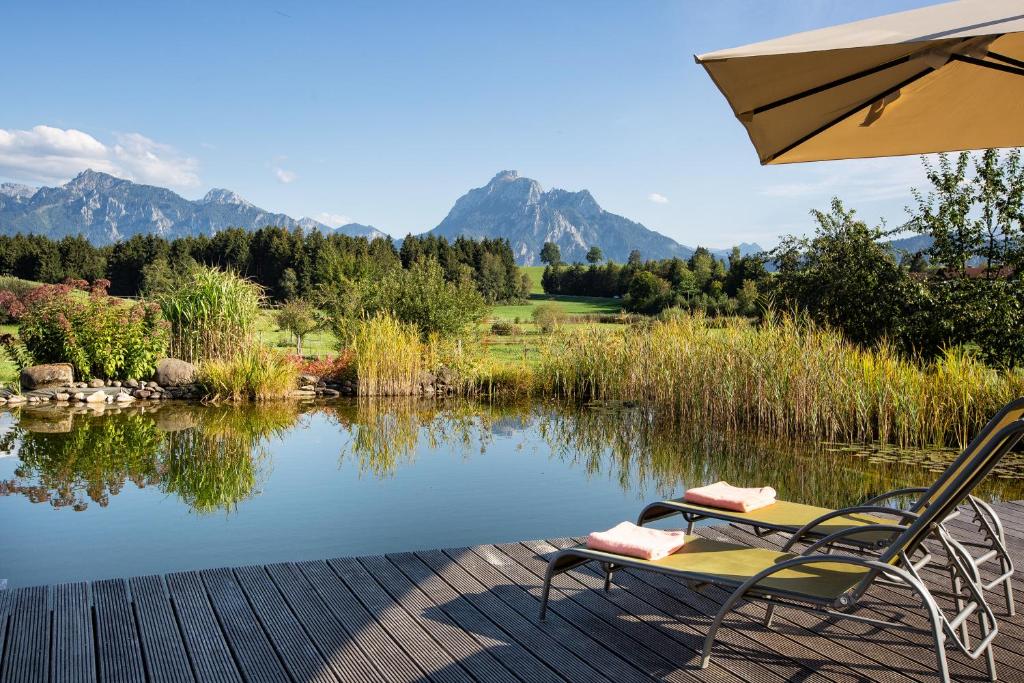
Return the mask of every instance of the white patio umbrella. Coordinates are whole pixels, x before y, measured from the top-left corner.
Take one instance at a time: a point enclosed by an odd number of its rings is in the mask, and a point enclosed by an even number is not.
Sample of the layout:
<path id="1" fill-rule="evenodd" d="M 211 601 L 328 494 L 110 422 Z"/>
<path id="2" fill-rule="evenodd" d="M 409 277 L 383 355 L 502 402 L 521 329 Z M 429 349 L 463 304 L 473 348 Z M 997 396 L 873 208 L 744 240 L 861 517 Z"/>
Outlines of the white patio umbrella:
<path id="1" fill-rule="evenodd" d="M 983 148 L 1024 146 L 1024 0 L 960 0 L 701 55 L 694 59 L 706 69 L 746 129 L 763 165 L 823 160 L 904 155 Z"/>

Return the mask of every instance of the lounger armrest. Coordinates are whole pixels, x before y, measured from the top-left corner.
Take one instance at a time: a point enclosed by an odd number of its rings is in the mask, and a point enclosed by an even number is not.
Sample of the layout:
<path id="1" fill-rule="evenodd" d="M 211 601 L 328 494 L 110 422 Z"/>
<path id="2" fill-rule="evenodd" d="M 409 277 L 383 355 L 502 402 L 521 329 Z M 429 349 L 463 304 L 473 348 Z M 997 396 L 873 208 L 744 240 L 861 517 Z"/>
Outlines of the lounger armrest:
<path id="1" fill-rule="evenodd" d="M 892 490 L 861 502 L 861 505 L 878 505 L 887 500 L 893 498 L 915 494 L 919 495 L 925 493 L 929 489 L 922 487 L 909 487 Z"/>
<path id="2" fill-rule="evenodd" d="M 829 512 L 809 522 L 792 534 L 783 549 L 788 551 L 798 542 L 823 523 L 834 518 L 860 513 L 893 515 L 901 518 L 900 521 L 911 522 L 917 519 L 919 515 L 912 512 L 883 506 L 869 505 L 860 505 Z M 861 530 L 868 525 L 857 528 Z"/>
<path id="3" fill-rule="evenodd" d="M 896 534 L 905 532 L 909 527 L 904 525 L 894 524 L 882 525 L 884 524 L 875 524 L 856 527 L 850 527 L 831 534 L 813 543 L 804 550 L 801 555 L 811 554 L 820 548 L 825 547 L 838 540 L 861 533 L 875 531 L 889 531 Z M 876 547 L 881 548 L 885 545 L 876 543 Z"/>

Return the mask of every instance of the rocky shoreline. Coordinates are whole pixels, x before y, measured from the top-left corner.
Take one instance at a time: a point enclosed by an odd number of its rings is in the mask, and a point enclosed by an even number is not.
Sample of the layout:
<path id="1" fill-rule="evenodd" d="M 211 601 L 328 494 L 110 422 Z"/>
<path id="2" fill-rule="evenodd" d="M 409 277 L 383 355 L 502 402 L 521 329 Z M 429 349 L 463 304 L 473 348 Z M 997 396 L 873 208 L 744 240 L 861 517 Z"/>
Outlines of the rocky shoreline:
<path id="1" fill-rule="evenodd" d="M 196 373 L 194 365 L 175 359 L 163 359 L 158 364 L 153 380 L 115 380 L 93 379 L 86 381 L 74 381 L 71 366 L 63 363 L 32 366 L 24 369 L 20 377 L 21 393 L 0 386 L 0 406 L 8 406 L 46 404 L 91 406 L 112 405 L 124 406 L 139 401 L 155 402 L 172 400 L 185 401 L 200 401 L 208 397 L 203 387 L 195 382 Z M 297 386 L 284 398 L 299 399 L 327 399 L 360 395 L 357 380 L 329 381 L 310 374 L 303 374 L 298 377 Z M 451 380 L 445 372 L 425 375 L 419 383 L 401 394 L 411 396 L 440 397 L 452 394 L 455 389 Z"/>

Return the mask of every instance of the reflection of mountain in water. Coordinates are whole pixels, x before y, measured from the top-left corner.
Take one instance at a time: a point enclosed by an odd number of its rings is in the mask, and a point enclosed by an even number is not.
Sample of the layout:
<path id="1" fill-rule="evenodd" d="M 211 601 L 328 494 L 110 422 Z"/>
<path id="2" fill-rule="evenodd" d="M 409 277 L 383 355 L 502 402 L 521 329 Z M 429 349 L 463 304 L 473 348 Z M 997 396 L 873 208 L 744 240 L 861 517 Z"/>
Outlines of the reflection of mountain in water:
<path id="1" fill-rule="evenodd" d="M 0 495 L 17 495 L 58 508 L 83 510 L 94 504 L 104 508 L 129 482 L 139 488 L 154 487 L 177 497 L 195 511 L 229 510 L 258 492 L 270 474 L 271 460 L 265 449 L 269 441 L 281 436 L 287 446 L 288 433 L 310 411 L 339 426 L 340 461 L 352 464 L 362 474 L 381 479 L 414 464 L 420 452 L 441 448 L 469 458 L 485 455 L 495 436 L 511 440 L 566 467 L 582 468 L 591 476 L 611 479 L 643 499 L 668 495 L 686 487 L 723 479 L 738 485 L 772 485 L 785 497 L 834 508 L 898 486 L 926 485 L 954 454 L 947 451 L 875 451 L 774 442 L 749 435 L 713 433 L 695 428 L 685 429 L 651 409 L 610 405 L 582 407 L 556 404 L 499 405 L 462 402 L 439 403 L 398 400 L 346 402 L 303 408 L 293 404 L 133 407 L 97 415 L 51 407 L 21 408 L 14 425 L 0 432 L 0 452 L 19 456 L 13 479 L 0 482 Z M 987 482 L 985 494 L 1004 499 L 1024 498 L 1020 462 L 1002 465 L 1000 478 Z"/>

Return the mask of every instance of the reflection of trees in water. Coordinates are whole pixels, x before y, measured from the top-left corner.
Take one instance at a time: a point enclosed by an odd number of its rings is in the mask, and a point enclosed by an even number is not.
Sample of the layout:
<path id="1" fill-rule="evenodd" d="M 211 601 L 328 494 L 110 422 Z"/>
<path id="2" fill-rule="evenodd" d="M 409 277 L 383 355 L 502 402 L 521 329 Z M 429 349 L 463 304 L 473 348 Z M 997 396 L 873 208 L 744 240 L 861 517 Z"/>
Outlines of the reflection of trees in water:
<path id="1" fill-rule="evenodd" d="M 467 401 L 452 401 L 441 404 L 413 399 L 362 399 L 357 402 L 336 404 L 325 410 L 348 433 L 348 443 L 342 447 L 340 461 L 353 460 L 361 476 L 367 473 L 379 478 L 392 475 L 400 466 L 413 464 L 419 448 L 436 448 L 440 446 L 459 450 L 468 456 L 473 449 L 483 453 L 491 440 L 492 409 L 488 406 Z"/>
<path id="2" fill-rule="evenodd" d="M 155 411 L 139 410 L 100 415 L 78 414 L 57 428 L 54 422 L 41 423 L 25 418 L 0 440 L 0 448 L 17 451 L 20 462 L 12 481 L 0 482 L 0 495 L 24 495 L 34 502 L 49 502 L 55 507 L 70 507 L 81 512 L 92 502 L 105 507 L 129 480 L 141 488 L 152 484 L 178 496 L 195 511 L 230 510 L 254 492 L 265 474 L 265 442 L 294 425 L 299 415 L 296 405 L 263 406 L 257 413 L 244 406 L 162 406 Z"/>
<path id="3" fill-rule="evenodd" d="M 86 509 L 90 501 L 102 507 L 108 506 L 110 496 L 118 494 L 127 480 L 141 488 L 159 482 L 157 460 L 153 457 L 159 448 L 161 436 L 150 417 L 139 414 L 118 416 L 118 420 L 76 416 L 66 432 L 30 431 L 22 424 L 16 425 L 0 439 L 0 450 L 11 451 L 16 448 L 20 461 L 15 471 L 15 479 L 0 483 L 0 495 L 22 494 L 34 502 L 48 502 L 56 508 L 70 507 L 78 511 Z"/>
<path id="4" fill-rule="evenodd" d="M 772 485 L 784 497 L 829 507 L 841 506 L 896 486 L 928 485 L 953 453 L 905 451 L 880 457 L 857 457 L 834 449 L 682 427 L 649 409 L 607 404 L 582 408 L 558 403 L 503 405 L 456 401 L 435 402 L 397 399 L 341 402 L 305 410 L 321 412 L 341 427 L 344 445 L 340 458 L 351 461 L 360 473 L 382 478 L 413 462 L 420 450 L 443 448 L 468 456 L 485 452 L 495 438 L 515 438 L 595 477 L 607 477 L 642 499 L 666 495 L 684 488 L 723 479 L 738 485 Z M 156 486 L 181 498 L 192 509 L 202 512 L 229 510 L 258 491 L 270 470 L 267 443 L 300 423 L 304 414 L 296 404 L 268 404 L 253 406 L 164 406 L 97 415 L 22 411 L 18 424 L 0 436 L 0 450 L 16 452 L 20 459 L 13 480 L 0 482 L 0 495 L 19 495 L 60 508 L 83 510 L 93 503 L 103 507 L 130 481 L 139 487 Z M 989 478 L 983 493 L 1006 500 L 1024 498 L 1022 480 Z"/>
<path id="5" fill-rule="evenodd" d="M 539 414 L 537 428 L 558 458 L 578 464 L 591 473 L 615 477 L 624 489 L 636 491 L 642 496 L 664 495 L 723 479 L 739 486 L 772 486 L 785 498 L 825 507 L 842 507 L 896 487 L 929 485 L 956 453 L 951 451 L 903 451 L 900 457 L 881 461 L 840 452 L 819 445 L 776 440 L 749 434 L 711 432 L 662 418 L 656 410 L 606 405 L 579 410 L 556 409 Z M 1024 488 L 1019 480 L 991 478 L 983 485 L 982 494 L 1006 500 L 1021 498 Z"/>

